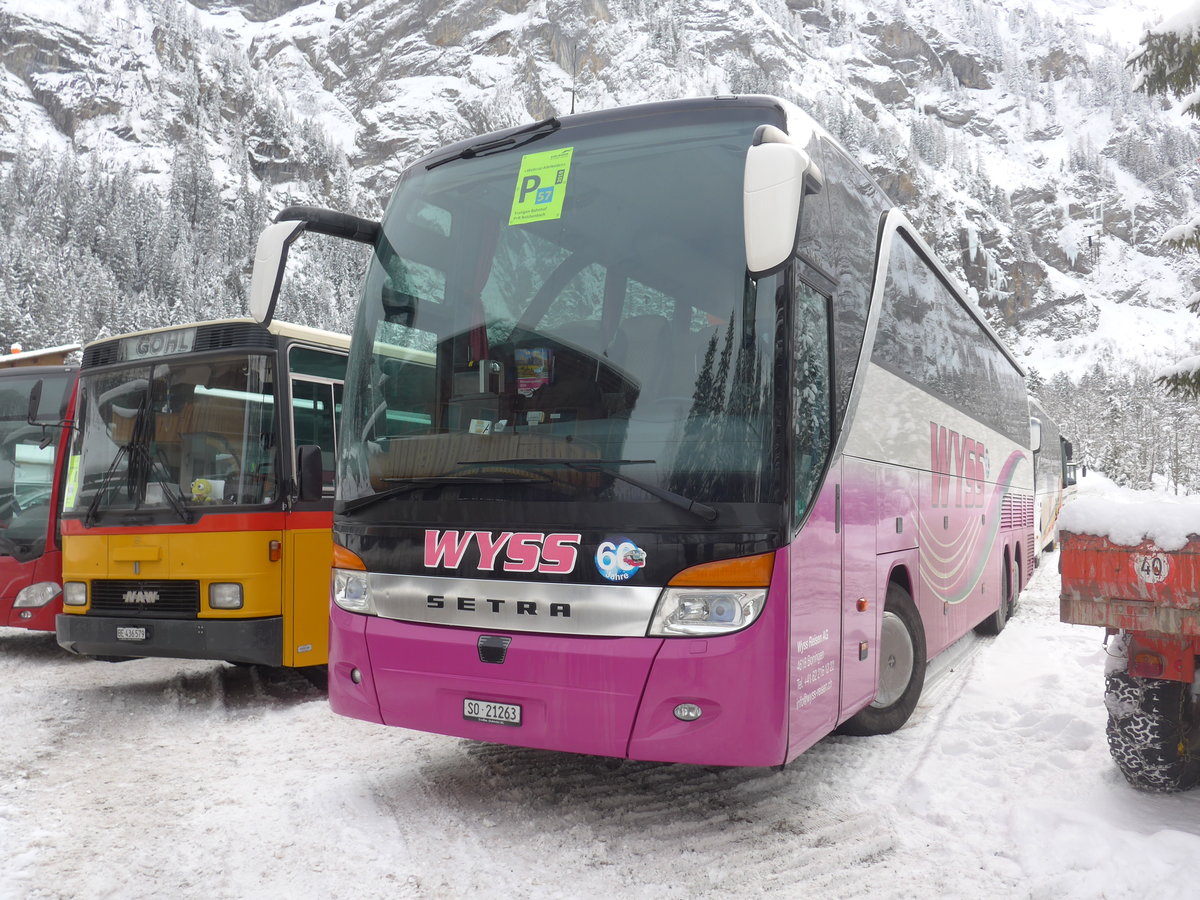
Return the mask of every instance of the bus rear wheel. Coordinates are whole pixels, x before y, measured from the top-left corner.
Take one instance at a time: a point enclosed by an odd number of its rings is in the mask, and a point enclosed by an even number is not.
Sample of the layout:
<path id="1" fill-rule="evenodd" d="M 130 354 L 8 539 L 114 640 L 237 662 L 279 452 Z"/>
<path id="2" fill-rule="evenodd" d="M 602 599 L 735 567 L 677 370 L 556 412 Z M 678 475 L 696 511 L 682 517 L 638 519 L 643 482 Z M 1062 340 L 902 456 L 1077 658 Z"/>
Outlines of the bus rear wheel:
<path id="1" fill-rule="evenodd" d="M 1200 708 L 1189 684 L 1175 681 L 1137 677 L 1122 669 L 1106 672 L 1105 704 L 1108 711 L 1107 738 L 1112 758 L 1128 782 L 1140 790 L 1163 793 L 1188 790 L 1200 783 Z"/>
<path id="2" fill-rule="evenodd" d="M 900 584 L 890 583 L 887 591 L 878 652 L 879 667 L 877 695 L 874 701 L 842 724 L 837 731 L 844 734 L 866 736 L 890 733 L 902 727 L 914 711 L 923 687 L 927 661 L 925 637 L 919 614 L 908 592 Z"/>
<path id="3" fill-rule="evenodd" d="M 998 635 L 1004 628 L 1011 614 L 1013 606 L 1013 590 L 1011 561 L 1006 551 L 1004 556 L 1001 583 L 1001 598 L 997 610 L 987 618 L 975 626 L 975 632 L 982 635 L 993 636 Z"/>

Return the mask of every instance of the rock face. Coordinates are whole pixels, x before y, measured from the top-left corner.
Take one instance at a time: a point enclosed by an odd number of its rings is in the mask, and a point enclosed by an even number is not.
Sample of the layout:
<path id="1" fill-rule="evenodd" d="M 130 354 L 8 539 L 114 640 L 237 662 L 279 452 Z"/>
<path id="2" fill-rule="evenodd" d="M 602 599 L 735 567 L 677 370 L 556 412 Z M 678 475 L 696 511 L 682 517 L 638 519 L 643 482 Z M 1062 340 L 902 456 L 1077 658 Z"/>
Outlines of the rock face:
<path id="1" fill-rule="evenodd" d="M 1197 129 L 1132 94 L 1123 62 L 1128 50 L 1077 22 L 1048 21 L 1033 0 L 1013 0 L 1000 11 L 989 4 L 855 4 L 825 0 L 788 0 L 784 3 L 605 0 L 123 0 L 123 16 L 113 16 L 111 0 L 79 0 L 46 13 L 0 11 L 0 164 L 31 140 L 100 160 L 116 160 L 153 179 L 165 180 L 178 143 L 200 135 L 231 199 L 242 172 L 283 199 L 329 166 L 322 138 L 344 151 L 359 187 L 382 200 L 406 164 L 442 143 L 554 115 L 656 99 L 725 93 L 777 93 L 811 111 L 861 158 L 894 200 L 902 204 L 981 303 L 1005 322 L 1034 330 L 1074 303 L 1128 302 L 1139 260 L 1157 259 L 1170 290 L 1185 297 L 1195 289 L 1196 262 L 1167 257 L 1155 238 L 1196 202 L 1185 186 L 1167 190 L 1171 171 L 1200 156 Z M 1129 136 L 1145 135 L 1154 147 L 1130 163 Z M 1062 315 L 1084 328 L 1097 317 Z"/>

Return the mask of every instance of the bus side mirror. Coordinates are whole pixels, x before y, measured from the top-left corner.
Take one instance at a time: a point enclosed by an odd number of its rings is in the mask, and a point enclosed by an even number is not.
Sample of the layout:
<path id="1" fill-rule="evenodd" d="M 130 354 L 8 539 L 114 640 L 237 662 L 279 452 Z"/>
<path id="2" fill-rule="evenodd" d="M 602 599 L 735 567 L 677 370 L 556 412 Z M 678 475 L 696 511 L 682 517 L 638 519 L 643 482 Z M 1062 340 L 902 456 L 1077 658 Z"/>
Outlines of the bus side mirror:
<path id="1" fill-rule="evenodd" d="M 27 416 L 27 424 L 35 426 L 42 424 L 37 420 L 43 389 L 43 379 L 38 379 L 31 388 L 29 396 L 29 402 Z"/>
<path id="2" fill-rule="evenodd" d="M 753 277 L 762 277 L 778 270 L 790 260 L 798 245 L 802 200 L 805 195 L 819 191 L 823 185 L 823 178 L 817 166 L 807 153 L 784 132 L 774 126 L 764 125 L 757 129 L 752 146 L 747 150 L 743 183 L 744 238 L 747 268 Z"/>
<path id="3" fill-rule="evenodd" d="M 286 221 L 273 224 L 264 229 L 259 238 L 256 249 L 249 296 L 249 305 L 252 318 L 261 324 L 268 325 L 272 319 L 281 286 L 286 265 L 288 249 L 307 226 L 304 221 Z"/>
<path id="4" fill-rule="evenodd" d="M 316 445 L 303 445 L 298 448 L 298 499 L 303 502 L 321 500 L 323 491 L 323 461 L 321 448 Z"/>
<path id="5" fill-rule="evenodd" d="M 276 215 L 276 222 L 262 231 L 256 248 L 249 300 L 251 316 L 262 325 L 268 325 L 273 316 L 285 269 L 288 249 L 303 231 L 307 231 L 362 243 L 375 244 L 382 234 L 380 223 L 337 211 L 307 206 L 289 206 Z"/>
<path id="6" fill-rule="evenodd" d="M 1042 441 L 1041 424 L 1039 419 L 1035 417 L 1030 417 L 1030 446 L 1032 453 L 1040 453 Z"/>
<path id="7" fill-rule="evenodd" d="M 39 449 L 46 449 L 55 439 L 55 435 L 50 429 L 54 428 L 73 427 L 73 420 L 57 419 L 53 421 L 43 421 L 38 418 L 43 391 L 44 384 L 42 379 L 38 379 L 30 388 L 29 403 L 27 413 L 27 424 L 42 428 L 42 437 L 39 443 Z"/>

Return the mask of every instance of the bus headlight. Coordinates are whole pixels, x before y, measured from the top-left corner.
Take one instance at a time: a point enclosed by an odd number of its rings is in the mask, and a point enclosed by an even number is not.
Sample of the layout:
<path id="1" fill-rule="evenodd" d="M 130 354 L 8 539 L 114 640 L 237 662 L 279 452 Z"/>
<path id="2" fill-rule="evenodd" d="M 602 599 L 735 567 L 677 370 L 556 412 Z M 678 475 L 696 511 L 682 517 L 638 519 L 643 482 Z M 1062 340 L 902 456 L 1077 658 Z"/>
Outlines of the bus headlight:
<path id="1" fill-rule="evenodd" d="M 649 631 L 649 636 L 699 636 L 729 633 L 745 628 L 753 622 L 761 612 L 768 592 L 762 588 L 665 588 L 660 596 Z"/>
<path id="2" fill-rule="evenodd" d="M 56 582 L 41 582 L 25 587 L 19 591 L 14 602 L 14 607 L 23 608 L 38 608 L 43 607 L 62 593 L 62 587 Z"/>
<path id="3" fill-rule="evenodd" d="M 209 608 L 227 610 L 240 609 L 244 606 L 243 589 L 241 583 L 214 583 L 209 585 Z"/>
<path id="4" fill-rule="evenodd" d="M 333 569 L 331 599 L 341 608 L 354 613 L 374 614 L 374 607 L 371 600 L 369 583 L 367 573 L 355 570 Z"/>
<path id="5" fill-rule="evenodd" d="M 63 586 L 63 599 L 64 605 L 73 606 L 83 606 L 87 604 L 87 587 L 85 583 L 81 582 L 66 582 Z"/>

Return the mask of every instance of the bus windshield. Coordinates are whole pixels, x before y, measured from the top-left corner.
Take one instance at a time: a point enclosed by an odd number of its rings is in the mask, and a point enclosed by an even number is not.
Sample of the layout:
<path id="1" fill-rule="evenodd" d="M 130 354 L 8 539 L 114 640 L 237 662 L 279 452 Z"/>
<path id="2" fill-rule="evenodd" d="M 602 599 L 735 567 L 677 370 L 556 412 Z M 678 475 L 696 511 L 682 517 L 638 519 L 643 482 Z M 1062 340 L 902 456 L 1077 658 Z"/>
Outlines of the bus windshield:
<path id="1" fill-rule="evenodd" d="M 244 354 L 222 358 L 177 358 L 83 375 L 80 388 L 79 430 L 71 460 L 70 480 L 64 501 L 65 513 L 95 517 L 109 510 L 174 510 L 182 516 L 185 510 L 269 504 L 277 498 L 277 451 L 273 367 L 270 356 Z"/>
<path id="2" fill-rule="evenodd" d="M 30 395 L 34 384 L 42 382 L 42 394 L 37 416 L 38 422 L 57 423 L 63 417 L 74 374 L 69 372 L 41 373 L 40 372 L 0 375 L 0 556 L 9 556 L 23 561 L 39 557 L 44 550 L 50 513 L 55 500 L 53 493 L 54 463 L 59 434 L 57 427 L 46 429 L 28 423 Z"/>
<path id="3" fill-rule="evenodd" d="M 395 190 L 367 276 L 351 348 L 338 492 L 341 515 L 424 519 L 498 515 L 499 506 L 507 520 L 552 516 L 556 521 L 728 526 L 736 503 L 740 521 L 774 522 L 783 492 L 780 441 L 782 333 L 782 292 L 775 276 L 753 281 L 746 274 L 742 228 L 742 171 L 755 128 L 771 118 L 770 109 L 730 107 L 716 118 L 684 112 L 576 124 L 539 132 L 511 150 L 414 167 Z M 470 511 L 439 507 L 451 502 L 476 503 Z"/>

